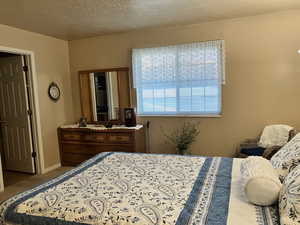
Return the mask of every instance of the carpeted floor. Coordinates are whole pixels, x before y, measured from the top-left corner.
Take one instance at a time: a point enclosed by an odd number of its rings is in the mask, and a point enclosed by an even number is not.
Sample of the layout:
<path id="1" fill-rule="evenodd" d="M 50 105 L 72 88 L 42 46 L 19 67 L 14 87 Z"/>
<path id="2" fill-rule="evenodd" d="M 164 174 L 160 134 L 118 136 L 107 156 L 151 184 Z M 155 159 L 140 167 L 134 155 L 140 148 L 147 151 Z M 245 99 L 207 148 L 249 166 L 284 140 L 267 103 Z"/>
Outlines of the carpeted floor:
<path id="1" fill-rule="evenodd" d="M 5 185 L 4 192 L 0 192 L 0 202 L 1 202 L 9 198 L 14 195 L 27 190 L 45 182 L 53 178 L 58 176 L 71 169 L 73 168 L 71 167 L 61 167 L 57 169 L 45 174 L 41 175 L 31 175 L 19 173 L 8 172 L 3 174 L 4 176 L 4 181 Z"/>
<path id="2" fill-rule="evenodd" d="M 32 175 L 28 174 L 19 172 L 5 171 L 3 171 L 3 175 L 4 187 L 10 186 L 15 184 L 21 181 L 28 179 L 34 175 Z"/>

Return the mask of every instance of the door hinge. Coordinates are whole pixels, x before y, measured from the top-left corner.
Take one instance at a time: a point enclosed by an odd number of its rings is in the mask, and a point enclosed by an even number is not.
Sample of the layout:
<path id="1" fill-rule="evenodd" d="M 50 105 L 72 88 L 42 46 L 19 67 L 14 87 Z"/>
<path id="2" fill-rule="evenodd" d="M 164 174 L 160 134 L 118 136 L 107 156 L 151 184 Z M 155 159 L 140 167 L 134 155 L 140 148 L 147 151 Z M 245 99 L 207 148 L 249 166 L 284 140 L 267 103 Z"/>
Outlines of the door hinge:
<path id="1" fill-rule="evenodd" d="M 32 152 L 32 157 L 35 158 L 36 158 L 37 155 L 36 152 Z"/>
<path id="2" fill-rule="evenodd" d="M 31 117 L 32 113 L 32 112 L 29 108 L 27 111 L 28 115 L 30 115 Z"/>
<path id="3" fill-rule="evenodd" d="M 28 66 L 23 66 L 23 70 L 24 72 L 28 72 Z"/>

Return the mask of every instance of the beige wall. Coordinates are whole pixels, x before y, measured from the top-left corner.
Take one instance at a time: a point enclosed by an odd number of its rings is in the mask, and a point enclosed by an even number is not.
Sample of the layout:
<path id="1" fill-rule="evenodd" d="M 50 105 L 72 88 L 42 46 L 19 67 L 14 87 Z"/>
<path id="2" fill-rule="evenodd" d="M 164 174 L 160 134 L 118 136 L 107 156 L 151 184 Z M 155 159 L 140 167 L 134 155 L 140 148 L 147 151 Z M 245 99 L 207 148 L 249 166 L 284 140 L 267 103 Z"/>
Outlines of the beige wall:
<path id="1" fill-rule="evenodd" d="M 41 123 L 44 155 L 45 163 L 45 168 L 52 166 L 60 162 L 59 157 L 57 134 L 56 129 L 60 125 L 74 121 L 72 106 L 72 100 L 69 65 L 68 42 L 42 35 L 2 25 L 0 25 L 0 46 L 3 46 L 33 51 L 35 53 L 35 57 L 38 80 L 38 85 Z M 53 81 L 57 82 L 61 89 L 62 95 L 60 100 L 56 103 L 52 102 L 47 95 L 48 85 Z"/>
<path id="2" fill-rule="evenodd" d="M 70 60 L 73 90 L 74 110 L 77 120 L 80 115 L 80 107 L 77 70 L 130 66 L 130 49 L 137 48 L 174 44 L 217 39 L 224 39 L 226 46 L 226 83 L 223 87 L 223 114 L 221 118 L 198 118 L 193 120 L 201 122 L 201 133 L 197 141 L 192 147 L 193 153 L 204 155 L 212 155 L 229 156 L 233 155 L 237 143 L 245 138 L 256 136 L 265 125 L 275 123 L 285 123 L 300 128 L 300 55 L 296 53 L 300 46 L 300 31 L 299 27 L 300 17 L 300 10 L 295 10 L 265 15 L 214 22 L 164 29 L 153 29 L 72 41 L 69 43 L 70 49 Z M 180 125 L 186 118 L 161 118 L 144 118 L 140 121 L 151 121 L 150 139 L 152 152 L 173 152 L 172 147 L 165 142 L 160 129 L 161 125 L 167 130 Z"/>

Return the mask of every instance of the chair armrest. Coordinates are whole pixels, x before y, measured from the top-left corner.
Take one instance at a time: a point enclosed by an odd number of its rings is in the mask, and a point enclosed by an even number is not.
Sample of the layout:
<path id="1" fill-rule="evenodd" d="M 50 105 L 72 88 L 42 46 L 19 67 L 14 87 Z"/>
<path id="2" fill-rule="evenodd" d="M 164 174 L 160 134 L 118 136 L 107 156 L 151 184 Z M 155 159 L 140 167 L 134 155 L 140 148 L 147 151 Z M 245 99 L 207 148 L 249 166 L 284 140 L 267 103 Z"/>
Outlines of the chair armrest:
<path id="1" fill-rule="evenodd" d="M 273 155 L 277 153 L 282 147 L 283 146 L 275 146 L 265 149 L 264 154 L 263 152 L 263 157 L 269 160 L 271 159 Z"/>
<path id="2" fill-rule="evenodd" d="M 290 131 L 289 134 L 289 142 L 296 134 L 300 133 L 296 130 L 294 129 Z"/>

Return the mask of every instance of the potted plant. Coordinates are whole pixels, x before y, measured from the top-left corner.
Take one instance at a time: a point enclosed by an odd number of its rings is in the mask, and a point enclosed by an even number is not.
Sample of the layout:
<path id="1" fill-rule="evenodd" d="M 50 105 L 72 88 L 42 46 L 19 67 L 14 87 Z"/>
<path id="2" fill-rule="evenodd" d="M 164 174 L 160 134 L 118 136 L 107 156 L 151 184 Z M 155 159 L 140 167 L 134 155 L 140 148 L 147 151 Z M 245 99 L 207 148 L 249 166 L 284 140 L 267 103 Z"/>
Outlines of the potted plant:
<path id="1" fill-rule="evenodd" d="M 167 139 L 168 142 L 176 146 L 176 150 L 178 154 L 182 155 L 186 155 L 191 153 L 189 148 L 192 143 L 193 143 L 200 132 L 199 127 L 199 123 L 185 122 L 184 122 L 182 126 L 176 129 L 169 134 L 165 133 L 162 129 L 164 135 Z"/>

